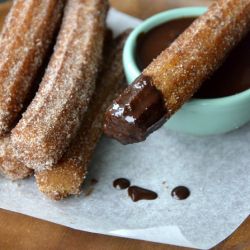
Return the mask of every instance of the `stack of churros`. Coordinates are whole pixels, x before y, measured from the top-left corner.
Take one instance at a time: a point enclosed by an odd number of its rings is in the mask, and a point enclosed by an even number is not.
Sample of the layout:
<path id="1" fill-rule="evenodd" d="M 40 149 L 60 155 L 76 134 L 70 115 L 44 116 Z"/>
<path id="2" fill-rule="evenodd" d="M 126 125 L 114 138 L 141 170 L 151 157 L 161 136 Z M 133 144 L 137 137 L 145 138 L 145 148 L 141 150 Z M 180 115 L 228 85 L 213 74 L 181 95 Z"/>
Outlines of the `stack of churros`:
<path id="1" fill-rule="evenodd" d="M 117 93 L 126 88 L 122 64 L 122 52 L 127 33 L 113 39 L 106 27 L 106 16 L 108 8 L 108 0 L 15 0 L 3 27 L 0 40 L 0 171 L 3 176 L 13 180 L 22 179 L 34 174 L 39 190 L 51 199 L 60 200 L 70 195 L 79 194 L 88 170 L 88 166 L 98 141 L 102 135 L 105 111 Z M 192 96 L 205 78 L 218 68 L 228 53 L 250 29 L 250 0 L 218 0 L 209 8 L 208 12 L 199 18 L 167 49 L 143 71 L 142 75 L 116 99 L 106 115 L 105 132 L 124 143 L 131 143 L 143 140 L 154 130 L 158 128 Z M 42 73 L 42 80 L 38 81 Z"/>
<path id="2" fill-rule="evenodd" d="M 127 35 L 126 33 L 113 40 L 111 32 L 107 31 L 105 21 L 108 8 L 108 1 L 102 0 L 15 0 L 4 24 L 0 39 L 0 171 L 2 175 L 12 180 L 22 179 L 35 173 L 35 179 L 40 190 L 49 197 L 56 200 L 61 199 L 73 194 L 79 194 L 87 172 L 87 167 L 91 159 L 95 147 L 102 133 L 104 111 L 118 92 L 126 87 L 122 66 L 122 49 Z M 37 82 L 45 66 L 45 71 L 41 81 L 37 87 Z"/>

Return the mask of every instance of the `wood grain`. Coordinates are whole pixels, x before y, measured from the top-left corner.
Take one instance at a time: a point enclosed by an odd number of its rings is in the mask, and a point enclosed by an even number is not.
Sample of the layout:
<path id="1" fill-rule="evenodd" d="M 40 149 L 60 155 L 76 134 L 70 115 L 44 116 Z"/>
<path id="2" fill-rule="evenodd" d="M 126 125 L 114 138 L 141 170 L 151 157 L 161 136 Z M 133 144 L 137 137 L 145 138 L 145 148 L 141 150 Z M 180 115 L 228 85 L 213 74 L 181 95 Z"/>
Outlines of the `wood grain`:
<path id="1" fill-rule="evenodd" d="M 140 249 L 149 250 L 188 250 L 187 248 L 183 248 L 172 246 L 142 241 L 119 238 L 84 232 L 75 230 L 48 222 L 40 220 L 27 216 L 0 209 L 0 249 L 32 249 L 40 250 L 39 249 L 61 249 L 108 250 L 136 250 Z M 131 14 L 144 18 L 152 14 L 165 9 L 178 6 L 184 3 L 193 4 L 197 1 L 208 4 L 209 0 L 151 0 L 128 0 L 124 1 L 118 0 L 111 0 L 112 3 L 119 9 Z M 250 216 L 233 235 L 213 249 L 215 250 L 250 250 Z M 9 9 L 10 3 L 5 3 L 0 5 L 0 29 L 2 26 L 3 19 Z M 145 7 L 150 6 L 150 8 Z"/>
<path id="2" fill-rule="evenodd" d="M 143 241 L 131 240 L 120 238 L 101 235 L 74 230 L 51 223 L 30 217 L 0 209 L 0 249 L 37 249 L 35 250 L 44 249 L 66 249 L 68 250 L 73 249 L 96 250 L 135 250 L 139 249 L 150 250 L 188 250 L 187 248 L 183 248 L 168 246 L 162 244 L 150 243 Z"/>
<path id="3" fill-rule="evenodd" d="M 113 237 L 85 232 L 75 230 L 52 223 L 44 221 L 27 216 L 0 209 L 0 249 L 28 249 L 32 250 L 47 249 L 73 249 L 96 250 L 136 250 L 140 249 L 147 250 L 188 250 L 191 248 L 184 248 L 142 241 Z M 250 216 L 233 235 L 212 250 L 250 250 Z"/>

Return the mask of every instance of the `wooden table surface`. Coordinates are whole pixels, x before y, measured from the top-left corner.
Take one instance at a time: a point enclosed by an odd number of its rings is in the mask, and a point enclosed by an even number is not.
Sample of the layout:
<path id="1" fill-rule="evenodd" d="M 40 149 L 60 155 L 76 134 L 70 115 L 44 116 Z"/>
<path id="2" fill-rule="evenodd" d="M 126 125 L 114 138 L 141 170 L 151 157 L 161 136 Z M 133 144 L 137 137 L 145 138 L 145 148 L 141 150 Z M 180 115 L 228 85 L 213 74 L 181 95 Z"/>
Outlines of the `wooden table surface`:
<path id="1" fill-rule="evenodd" d="M 30 217 L 15 213 L 0 209 L 0 249 L 74 249 L 97 250 L 135 250 L 139 249 L 152 250 L 184 250 L 188 248 L 183 248 L 148 242 L 107 236 L 79 231 Z M 185 4 L 196 4 L 201 2 L 207 5 L 211 0 L 128 0 L 124 1 L 118 0 L 111 0 L 112 4 L 117 8 L 133 15 L 144 18 L 163 9 L 170 7 L 181 6 Z M 250 250 L 250 216 L 240 227 L 236 232 L 223 242 L 213 249 L 215 250 Z M 3 18 L 6 14 L 9 8 L 9 4 L 5 3 L 0 6 L 0 29 L 1 27 Z M 146 8 L 150 4 L 151 8 Z"/>

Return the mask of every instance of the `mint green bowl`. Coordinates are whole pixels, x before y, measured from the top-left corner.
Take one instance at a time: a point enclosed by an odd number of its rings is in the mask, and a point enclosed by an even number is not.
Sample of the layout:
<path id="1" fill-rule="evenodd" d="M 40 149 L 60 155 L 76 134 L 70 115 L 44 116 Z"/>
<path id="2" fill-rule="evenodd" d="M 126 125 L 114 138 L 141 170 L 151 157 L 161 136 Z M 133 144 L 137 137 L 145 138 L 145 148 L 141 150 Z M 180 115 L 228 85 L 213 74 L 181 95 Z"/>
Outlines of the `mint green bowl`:
<path id="1" fill-rule="evenodd" d="M 215 135 L 229 132 L 238 128 L 250 121 L 250 89 L 237 94 L 223 98 L 205 99 L 192 99 L 182 106 L 182 108 L 172 116 L 166 124 L 165 127 L 172 130 L 195 135 Z M 137 66 L 135 59 L 135 53 L 137 38 L 143 32 L 147 32 L 153 28 L 165 22 L 186 17 L 197 17 L 205 12 L 207 9 L 203 7 L 189 7 L 187 8 L 179 8 L 160 13 L 142 22 L 130 35 L 125 45 L 123 53 L 123 64 L 126 77 L 129 83 L 133 82 L 134 79 L 138 77 L 141 73 Z"/>

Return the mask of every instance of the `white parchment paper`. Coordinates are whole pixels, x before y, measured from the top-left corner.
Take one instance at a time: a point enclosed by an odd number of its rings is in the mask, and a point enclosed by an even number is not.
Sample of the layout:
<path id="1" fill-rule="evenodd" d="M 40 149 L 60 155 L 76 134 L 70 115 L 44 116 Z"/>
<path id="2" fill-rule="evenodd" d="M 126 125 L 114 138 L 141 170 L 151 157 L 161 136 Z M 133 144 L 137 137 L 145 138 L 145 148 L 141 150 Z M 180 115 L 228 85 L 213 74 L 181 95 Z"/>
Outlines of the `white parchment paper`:
<path id="1" fill-rule="evenodd" d="M 115 141 L 106 138 L 102 139 L 97 149 L 90 168 L 90 173 L 83 188 L 85 191 L 90 188 L 90 178 L 99 179 L 91 195 L 74 197 L 61 202 L 54 202 L 47 199 L 38 191 L 33 178 L 18 182 L 11 182 L 2 178 L 0 180 L 0 186 L 1 198 L 0 207 L 64 225 L 77 229 L 104 234 L 121 236 L 203 249 L 208 249 L 222 241 L 238 227 L 249 214 L 250 208 L 250 124 L 232 133 L 220 136 L 200 137 L 189 136 L 175 133 L 163 128 L 153 134 L 146 142 L 134 145 L 124 146 Z M 160 197 L 153 201 L 142 201 L 135 203 L 130 200 L 126 191 L 115 190 L 112 186 L 113 180 L 119 177 L 125 177 L 131 180 L 131 183 L 156 191 Z M 117 33 L 125 28 L 138 24 L 138 20 L 112 10 L 108 22 Z M 188 199 L 181 201 L 174 200 L 170 194 L 173 187 L 183 184 L 191 189 L 191 195 Z"/>

